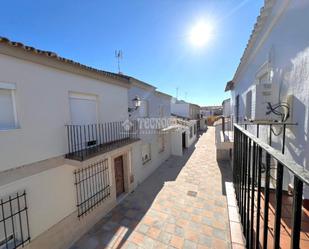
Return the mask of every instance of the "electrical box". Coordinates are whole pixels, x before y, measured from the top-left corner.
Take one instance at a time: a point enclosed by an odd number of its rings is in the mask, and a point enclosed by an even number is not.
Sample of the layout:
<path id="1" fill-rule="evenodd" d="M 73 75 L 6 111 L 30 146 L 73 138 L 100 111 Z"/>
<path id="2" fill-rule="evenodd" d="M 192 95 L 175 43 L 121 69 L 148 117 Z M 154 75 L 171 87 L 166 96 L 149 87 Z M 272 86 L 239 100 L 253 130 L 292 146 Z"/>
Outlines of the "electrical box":
<path id="1" fill-rule="evenodd" d="M 273 120 L 276 118 L 272 114 L 268 115 L 266 114 L 267 110 L 267 103 L 275 104 L 274 98 L 275 88 L 274 90 L 274 85 L 270 83 L 260 83 L 255 85 L 254 84 L 251 88 L 252 93 L 252 102 L 251 119 L 254 120 L 259 120 L 263 121 L 268 120 Z"/>

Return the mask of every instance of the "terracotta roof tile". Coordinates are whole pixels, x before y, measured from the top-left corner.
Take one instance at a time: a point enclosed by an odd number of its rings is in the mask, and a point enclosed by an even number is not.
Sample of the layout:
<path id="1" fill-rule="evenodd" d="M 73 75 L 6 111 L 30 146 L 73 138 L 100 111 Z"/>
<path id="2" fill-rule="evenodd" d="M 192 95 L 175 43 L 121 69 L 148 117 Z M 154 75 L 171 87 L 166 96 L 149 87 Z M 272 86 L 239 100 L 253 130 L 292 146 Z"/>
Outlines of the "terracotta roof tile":
<path id="1" fill-rule="evenodd" d="M 14 47 L 22 49 L 30 53 L 32 53 L 46 56 L 47 57 L 63 62 L 70 64 L 74 66 L 94 72 L 99 73 L 112 78 L 114 79 L 118 79 L 125 80 L 129 85 L 129 81 L 130 77 L 123 75 L 106 71 L 94 68 L 66 58 L 60 56 L 55 53 L 56 52 L 42 50 L 35 48 L 31 46 L 24 45 L 23 43 L 9 40 L 8 38 L 0 36 L 0 44 L 2 43 L 12 47 Z"/>

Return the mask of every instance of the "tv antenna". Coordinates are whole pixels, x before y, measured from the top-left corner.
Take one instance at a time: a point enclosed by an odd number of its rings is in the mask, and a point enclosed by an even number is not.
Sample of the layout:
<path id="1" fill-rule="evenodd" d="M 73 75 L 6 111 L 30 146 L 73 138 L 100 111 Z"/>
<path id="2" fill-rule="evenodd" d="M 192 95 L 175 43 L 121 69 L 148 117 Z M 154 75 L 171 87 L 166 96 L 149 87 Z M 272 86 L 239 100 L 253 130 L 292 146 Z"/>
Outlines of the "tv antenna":
<path id="1" fill-rule="evenodd" d="M 121 74 L 120 65 L 120 60 L 124 59 L 123 58 L 123 55 L 122 50 L 115 50 L 115 58 L 117 59 L 118 67 L 118 73 Z"/>

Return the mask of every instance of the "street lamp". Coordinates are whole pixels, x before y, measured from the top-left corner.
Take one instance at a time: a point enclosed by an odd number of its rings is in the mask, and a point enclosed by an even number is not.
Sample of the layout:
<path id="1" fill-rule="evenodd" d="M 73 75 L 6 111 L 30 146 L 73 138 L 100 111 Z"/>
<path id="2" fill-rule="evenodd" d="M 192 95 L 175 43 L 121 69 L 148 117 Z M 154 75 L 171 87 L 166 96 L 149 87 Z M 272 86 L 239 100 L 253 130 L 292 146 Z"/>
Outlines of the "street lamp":
<path id="1" fill-rule="evenodd" d="M 141 105 L 141 101 L 139 97 L 138 96 L 134 96 L 136 97 L 132 99 L 133 104 L 134 108 L 130 108 L 130 107 L 128 108 L 128 112 L 132 112 L 138 109 Z"/>

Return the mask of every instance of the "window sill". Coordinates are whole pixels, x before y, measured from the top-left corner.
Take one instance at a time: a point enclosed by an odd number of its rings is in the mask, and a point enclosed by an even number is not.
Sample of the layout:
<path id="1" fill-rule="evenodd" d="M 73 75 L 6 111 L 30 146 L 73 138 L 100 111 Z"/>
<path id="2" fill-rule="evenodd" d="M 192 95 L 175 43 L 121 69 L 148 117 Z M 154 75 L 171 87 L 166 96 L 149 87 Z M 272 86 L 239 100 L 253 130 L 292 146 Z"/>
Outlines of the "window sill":
<path id="1" fill-rule="evenodd" d="M 14 127 L 10 128 L 0 128 L 0 132 L 7 132 L 12 131 L 19 130 L 22 128 L 20 127 Z"/>
<path id="2" fill-rule="evenodd" d="M 151 159 L 149 159 L 147 160 L 142 162 L 143 166 L 144 165 L 151 161 Z"/>

